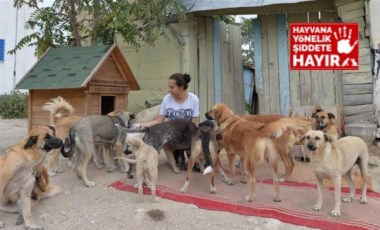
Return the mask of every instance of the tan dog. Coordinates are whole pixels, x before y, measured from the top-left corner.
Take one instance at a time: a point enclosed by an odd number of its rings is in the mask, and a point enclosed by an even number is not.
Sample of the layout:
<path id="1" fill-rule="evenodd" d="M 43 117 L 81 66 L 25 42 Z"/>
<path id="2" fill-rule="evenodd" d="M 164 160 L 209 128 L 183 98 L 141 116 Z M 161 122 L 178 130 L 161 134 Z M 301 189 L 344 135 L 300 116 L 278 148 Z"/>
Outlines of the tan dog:
<path id="1" fill-rule="evenodd" d="M 46 126 L 40 126 L 31 130 L 27 138 L 19 143 L 8 149 L 0 158 L 0 210 L 7 212 L 18 212 L 23 216 L 23 221 L 28 229 L 42 229 L 42 227 L 34 224 L 31 212 L 32 199 L 37 200 L 57 194 L 60 188 L 49 184 L 46 173 L 42 164 L 47 155 L 50 150 L 62 147 L 62 140 L 55 137 L 53 129 Z"/>
<path id="2" fill-rule="evenodd" d="M 74 125 L 73 124 L 81 118 L 80 116 L 73 116 L 74 110 L 73 106 L 65 100 L 60 96 L 51 99 L 50 102 L 46 103 L 42 108 L 50 113 L 50 120 L 51 124 L 55 127 L 56 131 L 56 136 L 63 140 L 68 136 L 70 128 Z M 58 173 L 62 172 L 62 169 L 60 168 L 59 161 L 60 153 L 59 149 L 54 149 L 49 156 L 47 166 L 48 172 L 50 176 L 54 176 Z M 70 168 L 72 165 L 70 162 L 69 164 Z"/>
<path id="3" fill-rule="evenodd" d="M 158 153 L 153 147 L 146 144 L 139 138 L 128 136 L 127 139 L 127 149 L 136 155 L 136 159 L 131 159 L 124 157 L 115 157 L 115 158 L 129 163 L 136 164 L 136 176 L 137 184 L 134 186 L 138 188 L 138 192 L 142 197 L 143 193 L 143 189 L 142 186 L 144 182 L 150 187 L 153 200 L 153 202 L 158 202 L 159 198 L 156 195 L 156 189 L 158 174 Z"/>
<path id="4" fill-rule="evenodd" d="M 220 162 L 218 156 L 219 149 L 217 137 L 212 121 L 203 121 L 200 125 L 195 137 L 193 140 L 191 147 L 191 153 L 187 165 L 187 175 L 185 183 L 181 190 L 180 189 L 181 193 L 187 193 L 189 185 L 193 168 L 196 162 L 201 166 L 203 166 L 203 157 L 210 157 L 209 161 L 214 169 L 211 174 L 210 189 L 210 193 L 216 193 L 216 189 L 214 183 L 216 171 L 218 170 L 222 176 L 225 183 L 232 184 L 230 180 L 225 174 L 221 167 Z"/>
<path id="5" fill-rule="evenodd" d="M 257 165 L 265 160 L 271 167 L 275 194 L 274 201 L 278 202 L 280 201 L 279 180 L 277 174 L 277 161 L 275 145 L 270 137 L 274 135 L 277 137 L 281 136 L 286 129 L 290 128 L 295 132 L 301 129 L 305 129 L 309 124 L 297 119 L 288 118 L 284 118 L 277 121 L 266 124 L 250 122 L 247 120 L 239 116 L 234 114 L 232 110 L 225 104 L 217 104 L 212 107 L 210 111 L 206 113 L 206 118 L 216 120 L 219 127 L 218 131 L 222 136 L 223 140 L 223 144 L 227 152 L 227 155 L 230 171 L 234 177 L 235 171 L 233 161 L 236 153 L 244 163 L 244 173 L 243 177 L 248 174 L 249 193 L 245 198 L 246 201 L 252 201 L 255 197 L 255 187 L 256 185 L 255 172 Z"/>
<path id="6" fill-rule="evenodd" d="M 351 171 L 354 164 L 358 164 L 363 178 L 362 194 L 360 198 L 360 203 L 364 204 L 367 203 L 366 193 L 367 187 L 366 182 L 368 174 L 368 149 L 366 144 L 361 138 L 350 136 L 344 137 L 334 142 L 331 137 L 321 131 L 310 131 L 302 138 L 305 142 L 306 147 L 311 151 L 310 157 L 310 161 L 317 179 L 318 191 L 318 196 L 317 203 L 313 206 L 313 210 L 317 211 L 321 210 L 323 202 L 322 197 L 323 179 L 330 179 L 334 182 L 335 196 L 335 204 L 334 208 L 331 212 L 331 216 L 340 216 L 341 196 L 341 181 L 342 175 L 347 181 L 350 188 L 350 197 L 341 200 L 344 202 L 352 202 L 354 197 L 355 187 L 354 183 L 351 177 Z"/>
<path id="7" fill-rule="evenodd" d="M 326 133 L 335 140 L 335 141 L 339 139 L 341 135 L 339 129 L 336 125 L 333 120 L 334 119 L 336 118 L 334 114 L 325 112 L 320 106 L 316 106 L 315 111 L 312 115 L 313 121 L 313 125 L 315 130 L 319 130 L 324 132 L 325 133 Z"/>
<path id="8" fill-rule="evenodd" d="M 301 134 L 294 133 L 288 130 L 285 131 L 280 137 L 273 140 L 277 151 L 281 158 L 284 164 L 285 168 L 285 174 L 281 181 L 287 181 L 291 175 L 293 171 L 295 165 L 293 156 L 291 153 L 291 149 L 294 145 L 297 140 L 308 131 L 312 129 L 312 119 L 303 119 L 303 122 L 309 122 L 309 127 L 306 129 L 301 131 Z M 256 123 L 256 125 L 264 125 L 274 121 L 277 121 L 286 117 L 282 115 L 239 115 L 251 122 Z"/>

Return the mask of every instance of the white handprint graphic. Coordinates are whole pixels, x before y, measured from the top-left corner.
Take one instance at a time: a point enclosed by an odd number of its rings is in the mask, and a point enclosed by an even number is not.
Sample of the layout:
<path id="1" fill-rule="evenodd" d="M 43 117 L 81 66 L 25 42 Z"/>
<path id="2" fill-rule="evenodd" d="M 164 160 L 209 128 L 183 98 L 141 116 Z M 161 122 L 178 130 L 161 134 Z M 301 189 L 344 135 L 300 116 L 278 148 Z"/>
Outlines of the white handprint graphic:
<path id="1" fill-rule="evenodd" d="M 353 49 L 358 42 L 358 40 L 355 41 L 351 47 L 350 42 L 352 35 L 352 29 L 349 29 L 348 34 L 347 31 L 347 27 L 345 26 L 344 25 L 343 30 L 341 26 L 338 30 L 338 35 L 335 31 L 334 34 L 334 36 L 337 41 L 337 48 L 339 53 L 349 54 Z"/>

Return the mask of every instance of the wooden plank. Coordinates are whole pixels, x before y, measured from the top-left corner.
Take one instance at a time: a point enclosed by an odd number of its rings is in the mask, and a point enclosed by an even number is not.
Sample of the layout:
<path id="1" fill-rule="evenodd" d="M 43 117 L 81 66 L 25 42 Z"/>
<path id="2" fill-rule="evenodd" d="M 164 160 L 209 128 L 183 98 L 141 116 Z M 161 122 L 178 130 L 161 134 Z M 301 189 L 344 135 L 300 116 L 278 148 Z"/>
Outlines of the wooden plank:
<path id="1" fill-rule="evenodd" d="M 301 106 L 300 99 L 300 75 L 298 70 L 290 70 L 289 74 L 290 74 L 289 78 L 290 90 L 290 95 L 291 107 L 297 107 Z M 287 16 L 288 23 L 295 22 L 297 22 L 298 21 L 297 16 L 297 14 L 288 13 Z"/>
<path id="2" fill-rule="evenodd" d="M 269 106 L 269 114 L 280 114 L 280 106 L 279 85 L 279 81 L 278 58 L 277 36 L 276 15 L 267 15 L 267 27 L 268 35 L 267 39 L 268 51 L 268 67 L 267 65 L 269 75 L 267 75 L 269 78 L 269 87 L 268 85 L 269 90 L 268 94 L 270 102 L 265 106 Z"/>
<path id="3" fill-rule="evenodd" d="M 232 77 L 232 64 L 231 43 L 228 34 L 228 29 L 226 25 L 225 24 L 221 24 L 222 50 L 222 86 L 223 88 L 222 101 L 228 105 L 234 110 L 235 108 L 234 102 L 233 100 L 234 96 L 232 95 L 236 92 L 234 92 L 234 87 L 230 87 L 234 85 L 234 80 Z"/>
<path id="4" fill-rule="evenodd" d="M 233 15 L 256 14 L 281 14 L 285 12 L 290 13 L 300 13 L 318 11 L 329 12 L 334 10 L 334 2 L 330 0 L 320 0 L 316 1 L 308 1 L 295 3 L 277 4 L 266 5 L 264 6 L 252 7 L 228 8 L 216 10 L 208 10 L 200 11 L 189 14 L 189 16 L 199 16 L 222 15 Z"/>
<path id="5" fill-rule="evenodd" d="M 364 7 L 364 1 L 362 0 L 358 0 L 360 1 L 355 1 L 344 4 L 339 6 L 339 11 L 352 11 L 358 9 L 363 9 Z"/>
<path id="6" fill-rule="evenodd" d="M 369 122 L 373 122 L 375 118 L 374 113 L 372 112 L 367 112 L 369 113 L 358 114 L 360 115 L 346 116 L 345 115 L 344 120 L 346 124 L 360 122 L 366 121 Z"/>
<path id="7" fill-rule="evenodd" d="M 213 69 L 214 71 L 213 64 L 213 36 L 212 19 L 208 17 L 205 21 L 206 25 L 206 36 L 207 34 L 206 40 L 207 48 L 206 52 L 207 68 L 207 75 L 205 76 L 207 81 L 206 87 L 207 93 L 207 99 L 204 103 L 203 101 L 204 106 L 201 107 L 200 112 L 200 118 L 204 119 L 204 115 L 214 103 L 214 74 Z"/>
<path id="8" fill-rule="evenodd" d="M 262 38 L 261 21 L 261 16 L 255 18 L 252 23 L 253 25 L 253 36 L 255 55 L 254 54 L 255 64 L 255 84 L 258 95 L 258 101 L 255 103 L 258 103 L 258 111 L 259 115 L 264 113 L 262 106 L 263 102 L 259 101 L 264 97 L 264 87 L 263 66 L 263 62 L 262 58 L 263 52 L 263 46 L 261 36 Z"/>
<path id="9" fill-rule="evenodd" d="M 362 9 L 358 9 L 350 11 L 342 11 L 341 13 L 341 17 L 343 21 L 345 21 L 355 18 L 360 17 L 364 17 L 365 15 L 364 8 L 360 8 Z"/>
<path id="10" fill-rule="evenodd" d="M 323 105 L 325 104 L 326 96 L 324 90 L 323 80 L 324 76 L 323 71 L 319 71 L 317 70 L 315 71 L 310 71 L 311 95 L 311 99 L 310 104 L 317 105 L 315 104 Z M 313 12 L 309 13 L 309 18 L 310 22 L 317 22 L 319 21 L 319 17 L 318 12 Z M 323 14 L 323 18 L 320 19 L 322 20 L 326 20 L 327 16 L 329 19 L 329 15 Z"/>
<path id="11" fill-rule="evenodd" d="M 288 48 L 286 24 L 286 15 L 282 14 L 278 14 L 276 19 L 277 33 L 278 60 L 279 69 L 278 67 L 279 75 L 279 85 L 280 107 L 280 113 L 284 115 L 288 115 L 290 107 L 290 93 L 289 89 L 290 85 L 289 78 L 289 59 Z"/>
<path id="12" fill-rule="evenodd" d="M 369 113 L 374 113 L 374 104 L 366 104 L 368 105 L 363 105 L 349 106 L 345 106 L 344 110 L 345 114 L 345 116 L 349 116 L 362 114 Z"/>
<path id="13" fill-rule="evenodd" d="M 356 85 L 344 85 L 344 93 L 345 95 L 362 94 L 369 94 L 373 92 L 373 85 L 371 84 L 358 84 Z"/>
<path id="14" fill-rule="evenodd" d="M 373 94 L 362 94 L 358 95 L 345 95 L 344 98 L 344 103 L 346 106 L 361 105 L 368 104 L 372 104 L 373 102 Z"/>
<path id="15" fill-rule="evenodd" d="M 343 74 L 343 82 L 345 85 L 358 84 L 372 84 L 373 82 L 372 73 L 370 72 L 367 72 L 363 73 L 347 73 Z"/>
<path id="16" fill-rule="evenodd" d="M 371 66 L 372 65 L 366 64 L 362 64 L 364 65 L 359 65 L 359 70 L 343 70 L 343 73 L 357 73 L 370 72 L 372 71 Z"/>
<path id="17" fill-rule="evenodd" d="M 354 22 L 358 23 L 358 27 L 361 28 L 367 27 L 366 26 L 366 21 L 365 23 L 364 17 L 360 16 L 362 17 L 353 18 L 349 20 L 345 21 L 348 22 Z"/>
<path id="18" fill-rule="evenodd" d="M 339 6 L 347 4 L 353 2 L 358 1 L 356 0 L 335 0 L 334 2 L 335 6 Z"/>
<path id="19" fill-rule="evenodd" d="M 259 98 L 259 113 L 262 114 L 269 114 L 270 112 L 270 107 L 267 105 L 270 105 L 271 101 L 270 100 L 270 90 L 269 85 L 270 87 L 269 78 L 269 68 L 268 57 L 269 53 L 268 46 L 268 24 L 267 17 L 266 15 L 264 16 L 260 16 L 262 34 L 261 34 L 263 53 L 261 54 L 262 58 L 262 63 L 263 85 L 263 94 L 262 98 Z"/>
<path id="20" fill-rule="evenodd" d="M 234 87 L 235 91 L 234 96 L 234 101 L 236 106 L 236 110 L 235 111 L 240 114 L 245 113 L 244 92 L 244 83 L 242 67 L 241 65 L 242 61 L 242 54 L 241 56 L 242 51 L 241 38 L 241 34 L 240 27 L 235 25 L 230 25 L 229 28 L 229 35 L 231 39 L 231 43 L 232 63 L 232 68 L 233 72 L 232 75 L 234 79 Z"/>
<path id="21" fill-rule="evenodd" d="M 214 60 L 214 78 L 215 92 L 214 90 L 215 96 L 215 103 L 221 103 L 222 101 L 222 82 L 221 61 L 221 33 L 220 22 L 215 20 L 213 22 L 213 34 L 214 34 L 213 38 L 214 50 L 213 48 Z"/>
<path id="22" fill-rule="evenodd" d="M 205 19 L 206 18 L 202 17 L 198 19 L 198 33 L 199 57 L 198 55 L 199 61 L 199 76 L 200 76 L 198 80 L 198 97 L 201 98 L 206 99 L 208 95 L 207 94 L 207 77 L 208 73 L 207 52 L 207 36 Z M 207 103 L 200 103 L 200 111 L 204 111 L 208 110 Z"/>

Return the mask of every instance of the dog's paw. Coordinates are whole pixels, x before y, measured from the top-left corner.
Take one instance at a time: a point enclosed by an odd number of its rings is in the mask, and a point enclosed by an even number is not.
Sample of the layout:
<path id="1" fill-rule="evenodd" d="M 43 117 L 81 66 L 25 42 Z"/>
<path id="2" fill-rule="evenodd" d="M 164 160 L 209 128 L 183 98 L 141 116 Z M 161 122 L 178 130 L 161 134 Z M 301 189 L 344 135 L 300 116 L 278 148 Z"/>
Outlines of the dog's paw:
<path id="1" fill-rule="evenodd" d="M 354 200 L 353 199 L 352 197 L 347 197 L 349 198 L 342 198 L 341 201 L 345 203 L 350 203 Z"/>
<path id="2" fill-rule="evenodd" d="M 186 181 L 184 185 L 180 191 L 182 194 L 187 193 L 188 189 L 189 181 Z"/>
<path id="3" fill-rule="evenodd" d="M 210 185 L 210 193 L 212 194 L 216 194 L 216 190 L 217 191 L 215 186 Z"/>
<path id="4" fill-rule="evenodd" d="M 3 229 L 5 227 L 4 222 L 3 224 L 0 220 L 0 229 Z"/>
<path id="5" fill-rule="evenodd" d="M 340 209 L 333 209 L 330 214 L 332 215 L 330 216 L 339 217 L 341 216 Z"/>
<path id="6" fill-rule="evenodd" d="M 364 197 L 360 197 L 360 203 L 363 204 L 367 204 L 368 203 L 366 197 L 362 198 Z"/>
<path id="7" fill-rule="evenodd" d="M 152 200 L 153 203 L 159 203 L 160 202 L 160 198 L 156 196 L 154 196 Z"/>
<path id="8" fill-rule="evenodd" d="M 245 201 L 248 202 L 252 202 L 254 200 L 254 196 L 251 197 L 250 195 L 246 195 L 244 198 Z"/>
<path id="9" fill-rule="evenodd" d="M 246 184 L 247 184 L 247 180 L 246 177 L 242 176 L 240 180 L 241 183 Z"/>
<path id="10" fill-rule="evenodd" d="M 322 204 L 315 204 L 312 208 L 312 210 L 316 211 L 320 211 L 322 208 Z"/>
<path id="11" fill-rule="evenodd" d="M 15 225 L 20 225 L 24 223 L 24 220 L 22 215 L 18 215 L 18 217 L 17 217 Z"/>
<path id="12" fill-rule="evenodd" d="M 46 229 L 42 226 L 33 225 L 30 225 L 26 226 L 26 229 L 29 230 L 41 230 Z"/>
<path id="13" fill-rule="evenodd" d="M 174 167 L 173 170 L 176 174 L 177 174 L 181 173 L 180 169 L 178 167 Z"/>
<path id="14" fill-rule="evenodd" d="M 97 184 L 96 183 L 92 181 L 88 181 L 90 182 L 86 183 L 87 187 L 93 187 Z"/>
<path id="15" fill-rule="evenodd" d="M 281 202 L 282 201 L 281 198 L 277 197 L 276 197 L 272 200 L 275 202 Z"/>

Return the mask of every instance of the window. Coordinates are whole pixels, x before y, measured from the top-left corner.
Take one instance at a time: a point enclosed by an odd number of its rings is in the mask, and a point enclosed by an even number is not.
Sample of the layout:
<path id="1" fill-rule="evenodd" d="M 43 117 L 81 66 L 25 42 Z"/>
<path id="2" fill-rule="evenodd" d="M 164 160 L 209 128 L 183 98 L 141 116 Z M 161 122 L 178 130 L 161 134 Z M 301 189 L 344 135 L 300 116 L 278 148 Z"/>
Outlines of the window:
<path id="1" fill-rule="evenodd" d="M 5 45 L 5 41 L 4 39 L 0 39 L 0 62 L 4 62 L 4 58 L 5 54 L 4 56 Z"/>

